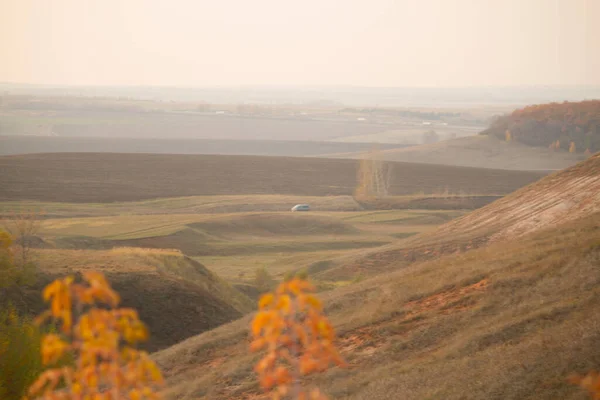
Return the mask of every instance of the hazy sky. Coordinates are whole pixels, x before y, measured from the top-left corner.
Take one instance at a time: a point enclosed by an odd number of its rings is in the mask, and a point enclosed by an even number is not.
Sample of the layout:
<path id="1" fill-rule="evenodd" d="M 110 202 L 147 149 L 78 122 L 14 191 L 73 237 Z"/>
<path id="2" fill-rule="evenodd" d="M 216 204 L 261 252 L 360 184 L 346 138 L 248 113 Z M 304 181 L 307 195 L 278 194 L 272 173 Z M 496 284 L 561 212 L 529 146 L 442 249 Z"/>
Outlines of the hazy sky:
<path id="1" fill-rule="evenodd" d="M 264 84 L 394 86 L 455 86 L 549 84 L 600 84 L 600 0 L 207 0 L 0 0 L 0 82 L 102 85 L 171 85 L 190 86 Z"/>

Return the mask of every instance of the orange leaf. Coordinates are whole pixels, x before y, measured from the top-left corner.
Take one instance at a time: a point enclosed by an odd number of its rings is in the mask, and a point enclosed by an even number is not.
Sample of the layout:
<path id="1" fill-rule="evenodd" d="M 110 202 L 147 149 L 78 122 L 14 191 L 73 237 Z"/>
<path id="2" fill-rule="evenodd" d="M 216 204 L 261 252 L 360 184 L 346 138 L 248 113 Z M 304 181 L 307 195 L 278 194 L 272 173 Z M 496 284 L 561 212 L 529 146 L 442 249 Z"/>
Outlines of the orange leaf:
<path id="1" fill-rule="evenodd" d="M 274 300 L 274 295 L 270 293 L 269 293 L 262 296 L 261 297 L 258 304 L 259 308 L 259 309 L 263 309 L 268 306 L 272 304 Z"/>

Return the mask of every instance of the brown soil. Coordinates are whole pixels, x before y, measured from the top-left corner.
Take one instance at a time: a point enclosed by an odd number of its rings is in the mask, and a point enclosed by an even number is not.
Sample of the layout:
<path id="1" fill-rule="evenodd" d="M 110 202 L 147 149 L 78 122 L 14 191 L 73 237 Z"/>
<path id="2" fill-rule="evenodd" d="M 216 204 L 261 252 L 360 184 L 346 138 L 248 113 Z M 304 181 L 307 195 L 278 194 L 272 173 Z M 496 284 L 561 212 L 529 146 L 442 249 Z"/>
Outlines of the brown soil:
<path id="1" fill-rule="evenodd" d="M 62 202 L 110 202 L 201 195 L 287 194 L 309 196 L 352 195 L 356 184 L 357 160 L 279 157 L 241 156 L 86 153 L 59 153 L 0 157 L 0 200 L 32 200 Z M 499 195 L 509 193 L 542 177 L 544 172 L 523 172 L 405 163 L 396 163 L 393 167 L 390 195 L 409 195 L 420 192 L 439 193 L 447 188 L 453 193 L 464 193 L 476 195 Z"/>

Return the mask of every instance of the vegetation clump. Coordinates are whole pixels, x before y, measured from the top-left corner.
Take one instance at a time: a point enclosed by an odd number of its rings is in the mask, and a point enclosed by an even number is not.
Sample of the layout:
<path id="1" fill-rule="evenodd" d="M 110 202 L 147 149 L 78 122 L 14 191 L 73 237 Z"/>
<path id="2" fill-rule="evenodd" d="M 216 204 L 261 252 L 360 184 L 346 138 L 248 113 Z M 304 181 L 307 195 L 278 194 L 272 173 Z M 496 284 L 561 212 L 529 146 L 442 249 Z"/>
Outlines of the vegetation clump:
<path id="1" fill-rule="evenodd" d="M 36 323 L 40 324 L 50 319 L 57 327 L 57 331 L 43 336 L 41 343 L 42 363 L 48 367 L 29 388 L 29 399 L 92 399 L 96 400 L 121 399 L 159 399 L 158 389 L 164 384 L 161 372 L 146 352 L 137 350 L 135 344 L 148 338 L 148 331 L 133 309 L 117 308 L 120 301 L 118 294 L 114 292 L 102 274 L 95 272 L 83 272 L 83 283 L 76 283 L 73 276 L 56 280 L 45 288 L 43 294 L 44 300 L 50 303 L 50 309 L 39 316 Z M 60 366 L 69 358 L 73 362 Z"/>
<path id="2" fill-rule="evenodd" d="M 574 153 L 578 151 L 592 153 L 600 151 L 600 99 L 578 102 L 569 102 L 532 105 L 514 111 L 510 114 L 498 118 L 481 134 L 494 136 L 501 140 L 510 141 L 517 141 L 531 146 L 548 147 L 554 150 L 560 149 Z M 506 133 L 510 131 L 510 140 Z"/>
<path id="3" fill-rule="evenodd" d="M 578 385 L 587 390 L 590 396 L 594 400 L 600 400 L 600 373 L 595 371 L 591 371 L 583 376 L 575 375 L 570 378 L 571 383 Z"/>
<path id="4" fill-rule="evenodd" d="M 28 388 L 35 380 L 38 375 L 42 370 L 42 363 L 40 351 L 41 334 L 37 326 L 27 318 L 18 315 L 14 308 L 11 307 L 0 313 L 0 400 L 21 400 L 26 394 Z"/>
<path id="5" fill-rule="evenodd" d="M 275 292 L 263 295 L 259 302 L 259 310 L 251 325 L 253 339 L 250 349 L 254 351 L 265 349 L 266 353 L 255 366 L 262 387 L 271 394 L 273 399 L 290 398 L 295 399 L 327 399 L 318 389 L 306 390 L 301 381 L 304 376 L 324 371 L 332 365 L 345 365 L 334 344 L 335 333 L 328 319 L 323 315 L 321 302 L 313 295 L 314 287 L 304 279 L 294 278 L 280 284 Z"/>

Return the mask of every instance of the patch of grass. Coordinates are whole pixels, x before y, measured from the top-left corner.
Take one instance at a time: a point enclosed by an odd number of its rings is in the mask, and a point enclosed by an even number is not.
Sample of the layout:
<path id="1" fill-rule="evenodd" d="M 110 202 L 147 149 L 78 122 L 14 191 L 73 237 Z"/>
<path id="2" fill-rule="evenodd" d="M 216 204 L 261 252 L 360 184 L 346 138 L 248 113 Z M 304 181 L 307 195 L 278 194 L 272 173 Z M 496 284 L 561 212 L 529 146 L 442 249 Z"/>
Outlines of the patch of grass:
<path id="1" fill-rule="evenodd" d="M 404 239 L 418 234 L 420 232 L 397 232 L 399 233 L 394 233 L 389 236 L 391 236 L 398 239 Z"/>
<path id="2" fill-rule="evenodd" d="M 165 256 L 184 257 L 180 250 L 174 249 L 166 249 L 148 248 L 126 247 L 118 247 L 110 250 L 110 254 L 123 255 L 156 256 Z"/>

